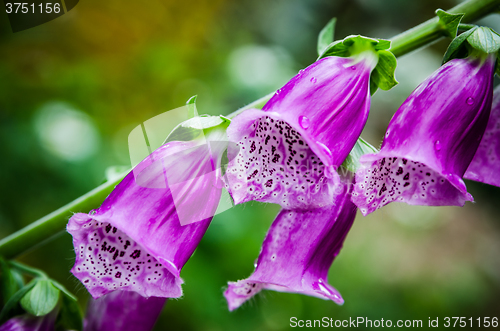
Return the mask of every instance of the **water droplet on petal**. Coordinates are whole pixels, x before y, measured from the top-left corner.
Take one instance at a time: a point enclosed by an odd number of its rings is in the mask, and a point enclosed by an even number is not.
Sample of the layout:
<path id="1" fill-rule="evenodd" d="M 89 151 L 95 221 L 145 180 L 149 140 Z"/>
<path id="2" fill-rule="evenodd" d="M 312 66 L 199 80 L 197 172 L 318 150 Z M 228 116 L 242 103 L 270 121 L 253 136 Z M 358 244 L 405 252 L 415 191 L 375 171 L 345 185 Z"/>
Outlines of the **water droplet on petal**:
<path id="1" fill-rule="evenodd" d="M 278 89 L 275 94 L 278 95 L 281 91 L 281 89 Z"/>
<path id="2" fill-rule="evenodd" d="M 317 79 L 314 77 L 313 76 L 310 80 L 310 82 L 314 84 L 315 83 L 317 82 Z"/>
<path id="3" fill-rule="evenodd" d="M 436 151 L 440 151 L 441 149 L 441 144 L 439 140 L 436 140 L 434 146 Z"/>
<path id="4" fill-rule="evenodd" d="M 474 98 L 470 97 L 468 97 L 466 101 L 467 104 L 469 105 L 473 105 L 474 103 Z"/>
<path id="5" fill-rule="evenodd" d="M 299 125 L 304 129 L 308 129 L 308 128 L 310 125 L 310 121 L 308 117 L 302 115 L 302 116 L 299 117 Z"/>
<path id="6" fill-rule="evenodd" d="M 353 70 L 356 70 L 356 67 L 355 66 L 351 66 L 352 71 Z"/>
<path id="7" fill-rule="evenodd" d="M 333 158 L 332 153 L 328 147 L 322 143 L 318 141 L 316 141 L 316 142 L 326 155 L 328 158 L 328 164 L 331 164 Z"/>
<path id="8" fill-rule="evenodd" d="M 298 74 L 298 75 L 302 75 L 304 71 L 304 69 L 301 69 Z"/>

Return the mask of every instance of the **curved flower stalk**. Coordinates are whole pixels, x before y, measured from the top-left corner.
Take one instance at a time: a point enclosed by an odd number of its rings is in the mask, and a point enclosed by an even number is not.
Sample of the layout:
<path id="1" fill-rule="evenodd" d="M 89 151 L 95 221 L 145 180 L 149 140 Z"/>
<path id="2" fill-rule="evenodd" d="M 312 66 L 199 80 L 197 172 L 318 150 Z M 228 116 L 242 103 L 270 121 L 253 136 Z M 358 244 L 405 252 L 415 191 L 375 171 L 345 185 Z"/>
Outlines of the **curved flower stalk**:
<path id="1" fill-rule="evenodd" d="M 240 151 L 228 151 L 231 160 L 227 172 L 228 188 L 236 204 L 253 200 L 280 204 L 284 209 L 326 207 L 332 203 L 333 192 L 339 180 L 336 170 L 342 163 L 356 142 L 364 126 L 368 116 L 370 100 L 370 74 L 377 64 L 378 56 L 374 50 L 367 50 L 359 54 L 346 58 L 332 56 L 321 59 L 300 72 L 275 93 L 262 109 L 249 109 L 234 119 L 228 129 L 229 140 L 238 143 Z"/>
<path id="2" fill-rule="evenodd" d="M 116 291 L 107 294 L 96 300 L 90 299 L 88 306 L 86 316 L 84 323 L 84 331 L 148 331 L 153 329 L 155 323 L 161 312 L 166 301 L 165 298 L 152 297 L 146 298 L 135 292 L 125 291 Z"/>
<path id="3" fill-rule="evenodd" d="M 429 205 L 434 206 L 451 205 L 462 206 L 467 201 L 473 201 L 472 197 L 467 191 L 462 178 L 478 147 L 486 127 L 491 108 L 495 59 L 494 55 L 477 52 L 467 58 L 451 60 L 442 66 L 425 81 L 416 88 L 394 115 L 389 125 L 379 153 L 365 155 L 360 159 L 362 166 L 356 173 L 356 183 L 352 199 L 364 216 L 393 201 L 405 202 L 414 205 Z"/>
<path id="4" fill-rule="evenodd" d="M 343 300 L 339 292 L 327 283 L 328 269 L 339 252 L 355 218 L 356 212 L 356 207 L 351 201 L 349 184 L 342 183 L 342 190 L 334 198 L 334 204 L 330 207 L 311 210 L 288 210 L 282 209 L 271 226 L 265 239 L 253 273 L 249 278 L 235 282 L 228 282 L 228 289 L 224 292 L 230 311 L 234 310 L 263 289 L 287 292 L 299 293 L 333 301 L 338 304 L 343 304 Z"/>
<path id="5" fill-rule="evenodd" d="M 182 295 L 180 272 L 182 267 L 190 257 L 207 229 L 218 205 L 223 185 L 220 178 L 220 158 L 225 149 L 223 144 L 202 144 L 197 140 L 186 142 L 175 141 L 165 144 L 145 159 L 131 172 L 124 179 L 106 199 L 100 208 L 88 214 L 76 213 L 68 223 L 67 230 L 73 237 L 76 256 L 75 264 L 71 271 L 85 286 L 95 299 L 107 293 L 117 290 L 135 291 L 142 296 L 171 297 L 177 298 Z M 182 225 L 179 219 L 179 208 L 189 207 L 191 215 L 196 223 Z M 206 139 L 211 142 L 209 135 Z"/>
<path id="6" fill-rule="evenodd" d="M 500 187 L 500 87 L 497 87 L 494 92 L 492 107 L 490 117 L 485 132 L 474 157 L 467 170 L 464 176 L 464 178 Z"/>

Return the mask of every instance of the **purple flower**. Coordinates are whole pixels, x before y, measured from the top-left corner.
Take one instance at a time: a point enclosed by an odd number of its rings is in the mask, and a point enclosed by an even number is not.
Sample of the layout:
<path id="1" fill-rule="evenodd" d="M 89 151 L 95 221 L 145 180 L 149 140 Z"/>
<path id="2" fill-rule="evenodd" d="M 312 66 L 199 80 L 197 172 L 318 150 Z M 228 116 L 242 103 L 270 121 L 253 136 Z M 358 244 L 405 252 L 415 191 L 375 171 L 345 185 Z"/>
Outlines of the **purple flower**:
<path id="1" fill-rule="evenodd" d="M 182 267 L 190 257 L 207 229 L 216 210 L 221 194 L 222 186 L 219 163 L 224 148 L 215 148 L 210 144 L 200 144 L 196 141 L 189 142 L 171 142 L 162 146 L 145 159 L 130 173 L 122 181 L 107 198 L 100 208 L 88 214 L 77 213 L 70 220 L 66 230 L 72 235 L 77 259 L 71 271 L 85 286 L 94 299 L 116 290 L 134 291 L 145 297 L 178 297 L 182 295 L 180 272 Z M 198 222 L 182 226 L 178 215 L 180 210 L 187 207 L 191 210 L 190 215 Z"/>
<path id="2" fill-rule="evenodd" d="M 500 187 L 500 87 L 497 87 L 492 95 L 494 95 L 490 117 L 483 137 L 474 157 L 467 170 L 464 176 L 464 178 L 489 184 Z"/>
<path id="3" fill-rule="evenodd" d="M 107 294 L 96 300 L 91 299 L 88 305 L 84 326 L 84 331 L 147 331 L 152 330 L 157 319 L 161 312 L 166 300 L 165 298 L 152 297 L 146 298 L 135 292 L 125 291 L 117 291 Z"/>
<path id="4" fill-rule="evenodd" d="M 58 311 L 58 309 L 54 309 L 51 313 L 43 316 L 34 316 L 27 313 L 23 315 L 14 317 L 10 319 L 0 326 L 0 331 L 53 331 Z"/>
<path id="5" fill-rule="evenodd" d="M 393 201 L 405 202 L 414 205 L 429 205 L 434 206 L 451 205 L 462 206 L 467 201 L 473 201 L 472 197 L 467 191 L 462 178 L 474 155 L 485 130 L 491 108 L 495 57 L 491 55 L 477 57 L 473 56 L 463 59 L 453 59 L 442 66 L 414 90 L 394 115 L 389 125 L 379 153 L 365 155 L 360 159 L 362 166 L 356 174 L 356 184 L 353 194 L 353 200 L 364 216 Z"/>
<path id="6" fill-rule="evenodd" d="M 228 129 L 229 140 L 239 145 L 239 151 L 228 150 L 231 161 L 227 172 L 228 188 L 236 204 L 252 200 L 281 204 L 284 209 L 325 207 L 332 203 L 333 192 L 339 180 L 336 170 L 342 163 L 351 150 L 363 129 L 369 112 L 370 96 L 370 74 L 377 63 L 377 55 L 371 51 L 365 51 L 357 56 L 348 58 L 334 57 L 323 58 L 300 72 L 276 93 L 261 110 L 249 109 L 234 119 Z"/>
<path id="7" fill-rule="evenodd" d="M 332 300 L 338 304 L 343 304 L 343 299 L 337 290 L 327 283 L 328 269 L 339 252 L 356 215 L 356 206 L 351 202 L 348 185 L 342 184 L 343 191 L 334 197 L 334 204 L 330 207 L 311 210 L 281 210 L 277 217 L 271 226 L 265 239 L 253 273 L 249 278 L 235 282 L 230 282 L 224 294 L 228 302 L 229 310 L 234 310 L 261 290 L 266 289 L 284 292 L 293 292 Z"/>

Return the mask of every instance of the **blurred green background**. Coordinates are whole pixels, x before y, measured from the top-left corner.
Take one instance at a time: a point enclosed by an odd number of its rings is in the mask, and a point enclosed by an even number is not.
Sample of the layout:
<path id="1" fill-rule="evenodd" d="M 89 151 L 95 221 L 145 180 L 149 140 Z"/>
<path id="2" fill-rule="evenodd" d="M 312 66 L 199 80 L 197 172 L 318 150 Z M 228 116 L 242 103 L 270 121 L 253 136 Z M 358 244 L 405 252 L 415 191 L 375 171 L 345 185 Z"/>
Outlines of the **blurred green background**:
<path id="1" fill-rule="evenodd" d="M 436 8 L 450 8 L 458 2 L 449 0 L 341 0 L 319 1 L 278 0 L 228 1 L 224 0 L 158 1 L 82 0 L 72 11 L 56 20 L 22 32 L 12 33 L 5 13 L 0 13 L 0 236 L 6 236 L 87 192 L 101 183 L 107 166 L 130 164 L 126 136 L 136 125 L 158 114 L 183 105 L 190 96 L 197 94 L 199 113 L 226 114 L 278 88 L 301 69 L 316 60 L 316 35 L 331 17 L 338 17 L 336 38 L 352 34 L 388 38 L 431 17 Z M 346 302 L 343 306 L 302 295 L 264 292 L 235 312 L 228 312 L 222 292 L 228 280 L 234 281 L 249 276 L 267 229 L 278 210 L 277 206 L 250 202 L 217 215 L 195 254 L 183 269 L 185 297 L 167 303 L 155 330 L 287 330 L 290 317 L 305 319 L 364 317 L 375 319 L 424 319 L 449 316 L 500 316 L 500 203 L 500 189 L 469 182 L 467 186 L 477 201 L 463 207 L 413 207 L 394 203 L 366 217 L 358 216 L 341 253 L 331 268 L 329 280 L 343 295 Z M 371 114 L 363 136 L 374 145 L 379 146 L 390 117 L 414 88 L 438 67 L 448 42 L 443 40 L 426 49 L 415 52 L 400 59 L 397 74 L 400 84 L 390 92 L 378 91 L 372 100 Z M 77 294 L 83 307 L 89 295 L 69 272 L 74 259 L 70 235 L 66 234 L 56 240 L 22 256 L 21 261 L 43 270 Z M 492 15 L 481 22 L 500 30 L 500 15 Z"/>

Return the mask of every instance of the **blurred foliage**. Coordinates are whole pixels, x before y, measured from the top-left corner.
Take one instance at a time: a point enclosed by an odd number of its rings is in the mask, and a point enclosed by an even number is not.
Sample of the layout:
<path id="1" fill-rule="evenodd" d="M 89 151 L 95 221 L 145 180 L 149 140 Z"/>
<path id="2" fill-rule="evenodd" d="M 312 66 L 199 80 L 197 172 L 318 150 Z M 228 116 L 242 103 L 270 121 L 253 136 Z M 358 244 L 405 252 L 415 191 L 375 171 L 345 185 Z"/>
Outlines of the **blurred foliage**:
<path id="1" fill-rule="evenodd" d="M 167 1 L 84 0 L 65 16 L 40 26 L 13 34 L 4 13 L 0 14 L 0 180 L 0 237 L 6 236 L 83 194 L 102 182 L 106 167 L 119 164 L 128 165 L 127 134 L 138 124 L 154 116 L 184 104 L 190 96 L 197 94 L 199 113 L 226 114 L 281 86 L 300 69 L 315 61 L 317 34 L 331 17 L 337 17 L 336 38 L 357 33 L 379 38 L 388 38 L 433 16 L 436 8 L 446 9 L 456 5 L 455 1 L 365 0 L 348 1 L 248 0 L 233 2 L 223 0 Z M 266 231 L 278 210 L 276 206 L 251 203 L 236 207 L 217 216 L 193 257 L 183 269 L 185 295 L 181 300 L 169 300 L 155 330 L 288 330 L 290 316 L 305 319 L 364 317 L 375 319 L 424 319 L 449 316 L 495 316 L 500 310 L 500 231 L 498 219 L 500 189 L 468 182 L 477 203 L 461 208 L 426 208 L 392 204 L 365 218 L 359 216 L 330 272 L 330 283 L 339 289 L 346 301 L 344 306 L 300 295 L 264 292 L 235 312 L 229 314 L 222 292 L 227 281 L 245 278 L 251 273 Z M 430 48 L 402 57 L 396 72 L 400 84 L 389 92 L 378 91 L 373 98 L 371 115 L 363 135 L 371 144 L 378 146 L 391 116 L 416 85 L 439 66 L 448 43 L 441 41 Z M 69 272 L 74 258 L 70 235 L 66 234 L 54 241 L 21 257 L 22 262 L 42 269 L 77 295 L 83 307 L 89 295 Z M 68 145 L 79 149 L 81 158 L 67 153 Z M 499 22 L 497 15 L 484 24 Z"/>

